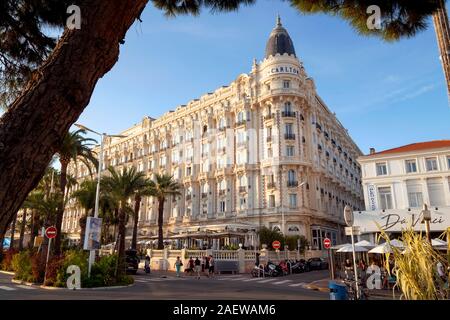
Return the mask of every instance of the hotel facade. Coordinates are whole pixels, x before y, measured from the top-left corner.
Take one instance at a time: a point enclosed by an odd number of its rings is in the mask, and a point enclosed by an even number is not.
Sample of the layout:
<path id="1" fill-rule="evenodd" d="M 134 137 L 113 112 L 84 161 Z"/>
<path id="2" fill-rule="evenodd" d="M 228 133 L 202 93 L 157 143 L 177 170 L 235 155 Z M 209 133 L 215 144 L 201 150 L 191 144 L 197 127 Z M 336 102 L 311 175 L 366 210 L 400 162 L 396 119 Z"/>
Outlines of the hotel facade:
<path id="1" fill-rule="evenodd" d="M 424 203 L 428 206 L 432 219 L 430 224 L 433 235 L 437 237 L 450 226 L 450 140 L 438 140 L 433 141 L 416 143 L 378 152 L 371 148 L 370 154 L 361 157 L 356 160 L 360 163 L 362 170 L 364 195 L 366 207 L 366 211 L 355 213 L 355 225 L 359 225 L 363 234 L 369 235 L 366 239 L 373 241 L 375 233 L 379 232 L 379 227 L 388 232 L 398 233 L 412 224 L 415 230 L 426 230 L 421 222 L 421 214 Z"/>
<path id="2" fill-rule="evenodd" d="M 189 246 L 192 239 L 201 238 L 200 232 L 213 234 L 212 245 L 217 247 L 237 240 L 232 236 L 248 235 L 263 226 L 281 231 L 286 235 L 303 235 L 309 240 L 313 249 L 321 249 L 323 238 L 328 237 L 338 244 L 344 236 L 343 208 L 347 204 L 360 211 L 363 207 L 363 192 L 361 186 L 361 170 L 356 160 L 362 153 L 339 121 L 318 95 L 313 81 L 307 74 L 296 54 L 292 40 L 278 18 L 267 43 L 264 59 L 258 63 L 254 60 L 250 73 L 240 75 L 230 84 L 175 108 L 157 119 L 146 117 L 139 123 L 120 133 L 126 138 L 105 138 L 104 143 L 104 171 L 109 165 L 119 169 L 133 166 L 151 179 L 154 173 L 169 173 L 182 185 L 182 195 L 166 201 L 164 216 L 164 232 L 167 239 L 182 239 Z M 141 241 L 154 238 L 157 234 L 157 200 L 144 196 L 140 208 L 138 237 Z M 63 231 L 73 238 L 79 237 L 79 219 L 85 212 L 72 199 L 66 209 L 63 222 Z M 70 164 L 69 173 L 80 181 L 90 177 L 86 165 L 79 162 Z"/>

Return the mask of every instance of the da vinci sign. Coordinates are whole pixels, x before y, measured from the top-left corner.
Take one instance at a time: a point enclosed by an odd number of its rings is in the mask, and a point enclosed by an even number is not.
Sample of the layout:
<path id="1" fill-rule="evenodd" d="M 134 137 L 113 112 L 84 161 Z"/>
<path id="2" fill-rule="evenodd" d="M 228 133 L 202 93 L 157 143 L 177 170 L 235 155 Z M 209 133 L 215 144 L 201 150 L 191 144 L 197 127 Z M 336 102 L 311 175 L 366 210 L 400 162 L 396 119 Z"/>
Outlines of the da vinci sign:
<path id="1" fill-rule="evenodd" d="M 380 231 L 379 227 L 387 232 L 399 232 L 411 226 L 417 231 L 425 231 L 425 225 L 421 223 L 422 218 L 421 214 L 422 208 L 416 208 L 418 209 L 404 210 L 386 210 L 368 211 L 354 212 L 354 224 L 360 226 L 361 233 L 375 233 Z M 439 207 L 437 211 L 435 207 L 430 208 L 431 214 L 431 219 L 430 223 L 431 231 L 443 231 L 450 227 L 450 207 Z"/>

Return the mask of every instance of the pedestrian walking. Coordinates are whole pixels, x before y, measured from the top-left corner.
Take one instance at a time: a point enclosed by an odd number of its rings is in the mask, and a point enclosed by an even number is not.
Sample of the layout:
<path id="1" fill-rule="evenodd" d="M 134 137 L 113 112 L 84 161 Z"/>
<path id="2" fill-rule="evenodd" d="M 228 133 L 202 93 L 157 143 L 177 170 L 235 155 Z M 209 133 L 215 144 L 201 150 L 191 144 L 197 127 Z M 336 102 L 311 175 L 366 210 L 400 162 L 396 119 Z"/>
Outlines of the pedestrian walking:
<path id="1" fill-rule="evenodd" d="M 260 265 L 260 253 L 256 253 L 256 255 L 255 266 L 259 267 Z"/>
<path id="2" fill-rule="evenodd" d="M 150 258 L 148 255 L 145 257 L 144 266 L 145 273 L 148 273 L 146 274 L 150 273 Z"/>
<path id="3" fill-rule="evenodd" d="M 194 260 L 191 256 L 188 262 L 188 266 L 189 266 L 187 270 L 185 271 L 188 271 L 190 275 L 194 274 L 195 264 L 194 265 Z"/>
<path id="4" fill-rule="evenodd" d="M 212 276 L 210 277 L 214 277 L 214 272 L 215 260 L 212 255 L 210 255 L 209 264 L 209 274 Z"/>
<path id="5" fill-rule="evenodd" d="M 205 262 L 206 258 L 204 255 L 201 260 L 201 272 L 204 273 L 205 269 Z"/>
<path id="6" fill-rule="evenodd" d="M 204 261 L 205 261 L 204 270 L 205 273 L 208 278 L 209 276 L 209 272 L 210 262 L 210 258 L 209 256 L 205 256 Z"/>
<path id="7" fill-rule="evenodd" d="M 195 267 L 195 271 L 197 275 L 197 279 L 200 279 L 201 266 L 201 262 L 197 256 L 194 262 Z"/>
<path id="8" fill-rule="evenodd" d="M 180 270 L 182 265 L 183 267 L 183 264 L 179 256 L 178 256 L 175 262 L 176 274 L 177 277 L 181 276 L 180 275 Z"/>

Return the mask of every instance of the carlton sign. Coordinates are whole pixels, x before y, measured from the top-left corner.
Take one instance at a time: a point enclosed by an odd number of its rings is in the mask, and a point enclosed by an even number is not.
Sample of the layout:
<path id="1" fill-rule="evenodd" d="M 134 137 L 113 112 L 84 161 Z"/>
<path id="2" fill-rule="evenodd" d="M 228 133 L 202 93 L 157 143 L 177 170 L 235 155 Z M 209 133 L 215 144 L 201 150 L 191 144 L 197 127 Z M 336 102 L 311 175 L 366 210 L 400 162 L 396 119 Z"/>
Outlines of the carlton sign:
<path id="1" fill-rule="evenodd" d="M 354 212 L 354 225 L 360 226 L 361 233 L 375 233 L 380 231 L 380 228 L 387 232 L 400 232 L 412 226 L 415 231 L 425 231 L 425 225 L 421 223 L 422 218 L 421 214 L 422 208 L 416 208 L 418 209 L 402 210 L 368 211 Z M 450 207 L 439 207 L 438 210 L 432 206 L 430 209 L 431 215 L 430 227 L 431 231 L 445 231 L 450 225 Z"/>
<path id="2" fill-rule="evenodd" d="M 299 75 L 300 72 L 299 69 L 293 66 L 287 65 L 278 65 L 270 68 L 269 69 L 267 73 L 267 77 L 268 76 L 275 74 L 286 73 L 290 74 Z"/>

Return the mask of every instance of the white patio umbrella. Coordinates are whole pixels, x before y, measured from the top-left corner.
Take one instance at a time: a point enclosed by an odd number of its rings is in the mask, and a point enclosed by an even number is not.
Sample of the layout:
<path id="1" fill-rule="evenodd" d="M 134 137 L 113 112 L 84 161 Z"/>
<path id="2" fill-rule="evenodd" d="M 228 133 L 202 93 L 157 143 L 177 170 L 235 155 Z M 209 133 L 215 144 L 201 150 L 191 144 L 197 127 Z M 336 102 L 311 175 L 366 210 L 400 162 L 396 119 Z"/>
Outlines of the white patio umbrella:
<path id="1" fill-rule="evenodd" d="M 360 241 L 354 244 L 357 246 L 359 246 L 367 248 L 374 248 L 376 245 L 366 240 L 361 240 L 363 241 Z"/>
<path id="2" fill-rule="evenodd" d="M 390 245 L 391 245 L 398 248 L 403 248 L 405 247 L 402 241 L 395 239 L 394 239 L 390 241 Z"/>
<path id="3" fill-rule="evenodd" d="M 368 253 L 375 253 L 379 254 L 392 253 L 393 251 L 391 247 L 388 243 L 383 243 L 368 251 Z"/>
<path id="4" fill-rule="evenodd" d="M 351 245 L 350 243 L 346 243 L 344 244 L 336 245 L 331 247 L 330 249 L 335 250 L 341 249 L 343 247 L 348 245 L 352 246 Z"/>
<path id="5" fill-rule="evenodd" d="M 436 238 L 434 239 L 432 239 L 432 246 L 434 247 L 443 246 L 447 246 L 447 242 L 444 241 L 440 239 Z"/>
<path id="6" fill-rule="evenodd" d="M 337 252 L 353 252 L 353 249 L 351 243 L 340 248 Z M 355 252 L 366 252 L 369 250 L 364 247 L 355 245 Z"/>

